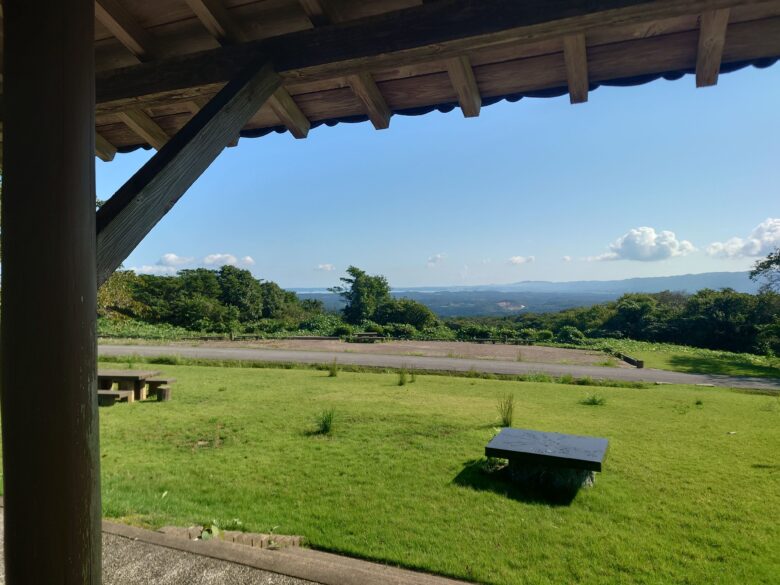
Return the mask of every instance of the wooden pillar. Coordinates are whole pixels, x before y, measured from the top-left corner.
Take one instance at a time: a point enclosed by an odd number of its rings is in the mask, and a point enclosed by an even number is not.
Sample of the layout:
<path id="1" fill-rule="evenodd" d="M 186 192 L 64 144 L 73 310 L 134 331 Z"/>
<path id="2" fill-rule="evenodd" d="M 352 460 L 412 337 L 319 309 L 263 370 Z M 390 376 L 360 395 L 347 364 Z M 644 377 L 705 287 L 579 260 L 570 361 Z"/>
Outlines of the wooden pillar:
<path id="1" fill-rule="evenodd" d="M 94 161 L 94 0 L 4 0 L 5 49 L 4 54 L 4 152 L 2 209 L 2 256 L 1 375 L 6 584 L 29 584 L 100 585 L 101 560 L 99 453 L 96 383 L 96 249 Z"/>

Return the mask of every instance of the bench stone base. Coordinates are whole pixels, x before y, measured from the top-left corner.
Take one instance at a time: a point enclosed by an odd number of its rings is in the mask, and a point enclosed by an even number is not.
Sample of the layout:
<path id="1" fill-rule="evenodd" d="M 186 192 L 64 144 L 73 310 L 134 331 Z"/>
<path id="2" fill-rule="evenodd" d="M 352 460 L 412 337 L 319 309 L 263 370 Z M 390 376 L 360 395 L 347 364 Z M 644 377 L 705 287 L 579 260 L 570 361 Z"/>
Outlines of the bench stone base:
<path id="1" fill-rule="evenodd" d="M 574 492 L 582 487 L 591 487 L 595 482 L 595 472 L 581 469 L 552 467 L 510 460 L 509 465 L 509 475 L 512 480 L 533 487 L 556 492 Z"/>

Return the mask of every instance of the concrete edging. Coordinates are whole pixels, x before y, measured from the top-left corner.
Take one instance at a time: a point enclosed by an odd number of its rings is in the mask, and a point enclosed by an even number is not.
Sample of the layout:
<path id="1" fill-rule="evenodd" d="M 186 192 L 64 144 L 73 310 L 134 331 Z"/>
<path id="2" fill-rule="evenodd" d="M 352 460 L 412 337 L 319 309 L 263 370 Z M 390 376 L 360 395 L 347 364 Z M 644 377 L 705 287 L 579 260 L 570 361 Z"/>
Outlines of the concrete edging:
<path id="1" fill-rule="evenodd" d="M 244 545 L 216 540 L 192 540 L 103 520 L 103 532 L 154 545 L 199 555 L 327 585 L 468 585 L 464 582 L 424 573 L 420 573 L 334 554 L 300 548 L 292 548 L 277 550 L 258 549 Z"/>

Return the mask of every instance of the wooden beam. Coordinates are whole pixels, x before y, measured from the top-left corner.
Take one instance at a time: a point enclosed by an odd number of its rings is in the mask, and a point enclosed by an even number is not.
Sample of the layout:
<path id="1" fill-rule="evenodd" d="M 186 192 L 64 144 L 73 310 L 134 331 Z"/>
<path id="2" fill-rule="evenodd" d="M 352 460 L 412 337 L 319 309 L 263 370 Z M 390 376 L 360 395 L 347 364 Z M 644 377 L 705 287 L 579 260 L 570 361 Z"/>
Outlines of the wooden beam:
<path id="1" fill-rule="evenodd" d="M 472 67 L 468 56 L 461 56 L 447 60 L 447 68 L 450 81 L 458 96 L 458 100 L 464 117 L 474 117 L 479 116 L 482 100 L 479 89 L 475 79 Z"/>
<path id="2" fill-rule="evenodd" d="M 123 186 L 97 212 L 97 285 L 102 284 L 196 180 L 262 105 L 280 86 L 281 80 L 266 59 L 248 67 L 232 80 Z"/>
<path id="3" fill-rule="evenodd" d="M 346 77 L 347 82 L 358 99 L 363 103 L 369 118 L 374 126 L 377 130 L 389 128 L 392 113 L 380 91 L 372 77 L 368 72 L 358 74 Z"/>
<path id="4" fill-rule="evenodd" d="M 241 28 L 223 4 L 221 0 L 186 0 L 187 3 L 212 36 L 221 44 L 228 44 L 240 42 L 246 40 L 246 36 Z"/>
<path id="5" fill-rule="evenodd" d="M 149 144 L 157 150 L 159 150 L 169 141 L 169 136 L 153 119 L 140 109 L 134 109 L 118 113 L 118 117 L 132 130 Z"/>
<path id="6" fill-rule="evenodd" d="M 563 38 L 564 57 L 565 61 L 570 100 L 570 103 L 574 104 L 588 101 L 589 83 L 586 38 L 584 32 L 572 35 L 568 35 Z"/>
<path id="7" fill-rule="evenodd" d="M 96 324 L 94 119 L 94 0 L 3 1 L 5 21 L 4 168 L 2 196 L 2 302 L 0 308 L 0 360 L 5 547 L 4 582 L 9 585 L 30 584 L 100 585 L 101 581 L 101 516 L 99 426 L 96 380 Z M 38 364 L 41 355 L 47 356 L 45 369 Z"/>
<path id="8" fill-rule="evenodd" d="M 342 0 L 298 0 L 307 16 L 314 26 L 321 26 L 329 24 L 333 24 L 346 21 L 348 17 L 344 6 Z"/>
<path id="9" fill-rule="evenodd" d="M 134 55 L 142 62 L 151 60 L 154 56 L 154 42 L 150 34 L 136 22 L 132 15 L 122 6 L 118 0 L 95 0 L 95 14 L 97 19 Z"/>
<path id="10" fill-rule="evenodd" d="M 288 129 L 293 136 L 299 139 L 306 138 L 311 126 L 310 122 L 287 91 L 283 87 L 279 87 L 269 100 L 269 105 L 280 120 Z"/>
<path id="11" fill-rule="evenodd" d="M 712 86 L 717 83 L 724 48 L 730 13 L 728 8 L 703 12 L 700 18 L 700 23 L 696 69 L 696 87 Z"/>
<path id="12" fill-rule="evenodd" d="M 117 151 L 115 146 L 99 133 L 96 132 L 95 137 L 95 152 L 98 157 L 105 162 L 112 161 Z"/>
<path id="13" fill-rule="evenodd" d="M 160 95 L 203 86 L 217 85 L 231 79 L 244 66 L 262 54 L 272 59 L 276 69 L 288 81 L 314 81 L 362 73 L 367 71 L 407 66 L 433 60 L 441 60 L 500 43 L 531 43 L 586 31 L 594 27 L 641 24 L 661 19 L 700 13 L 704 10 L 740 4 L 740 0 L 613 0 L 558 2 L 543 0 L 446 0 L 362 19 L 172 58 L 162 62 L 100 72 L 97 76 L 97 101 L 101 104 L 118 104 L 137 99 L 141 96 Z"/>

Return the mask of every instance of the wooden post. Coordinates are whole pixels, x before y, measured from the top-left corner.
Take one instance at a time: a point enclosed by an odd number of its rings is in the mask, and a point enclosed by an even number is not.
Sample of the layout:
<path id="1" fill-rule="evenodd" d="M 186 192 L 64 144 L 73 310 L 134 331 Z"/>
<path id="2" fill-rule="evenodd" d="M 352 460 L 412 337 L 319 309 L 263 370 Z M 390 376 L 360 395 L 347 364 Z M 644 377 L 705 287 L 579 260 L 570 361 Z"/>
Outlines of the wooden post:
<path id="1" fill-rule="evenodd" d="M 2 208 L 2 266 L 1 371 L 5 541 L 5 580 L 8 585 L 55 583 L 63 585 L 99 585 L 101 581 L 101 517 L 96 375 L 96 292 L 94 70 L 94 0 L 4 0 L 4 154 Z"/>

